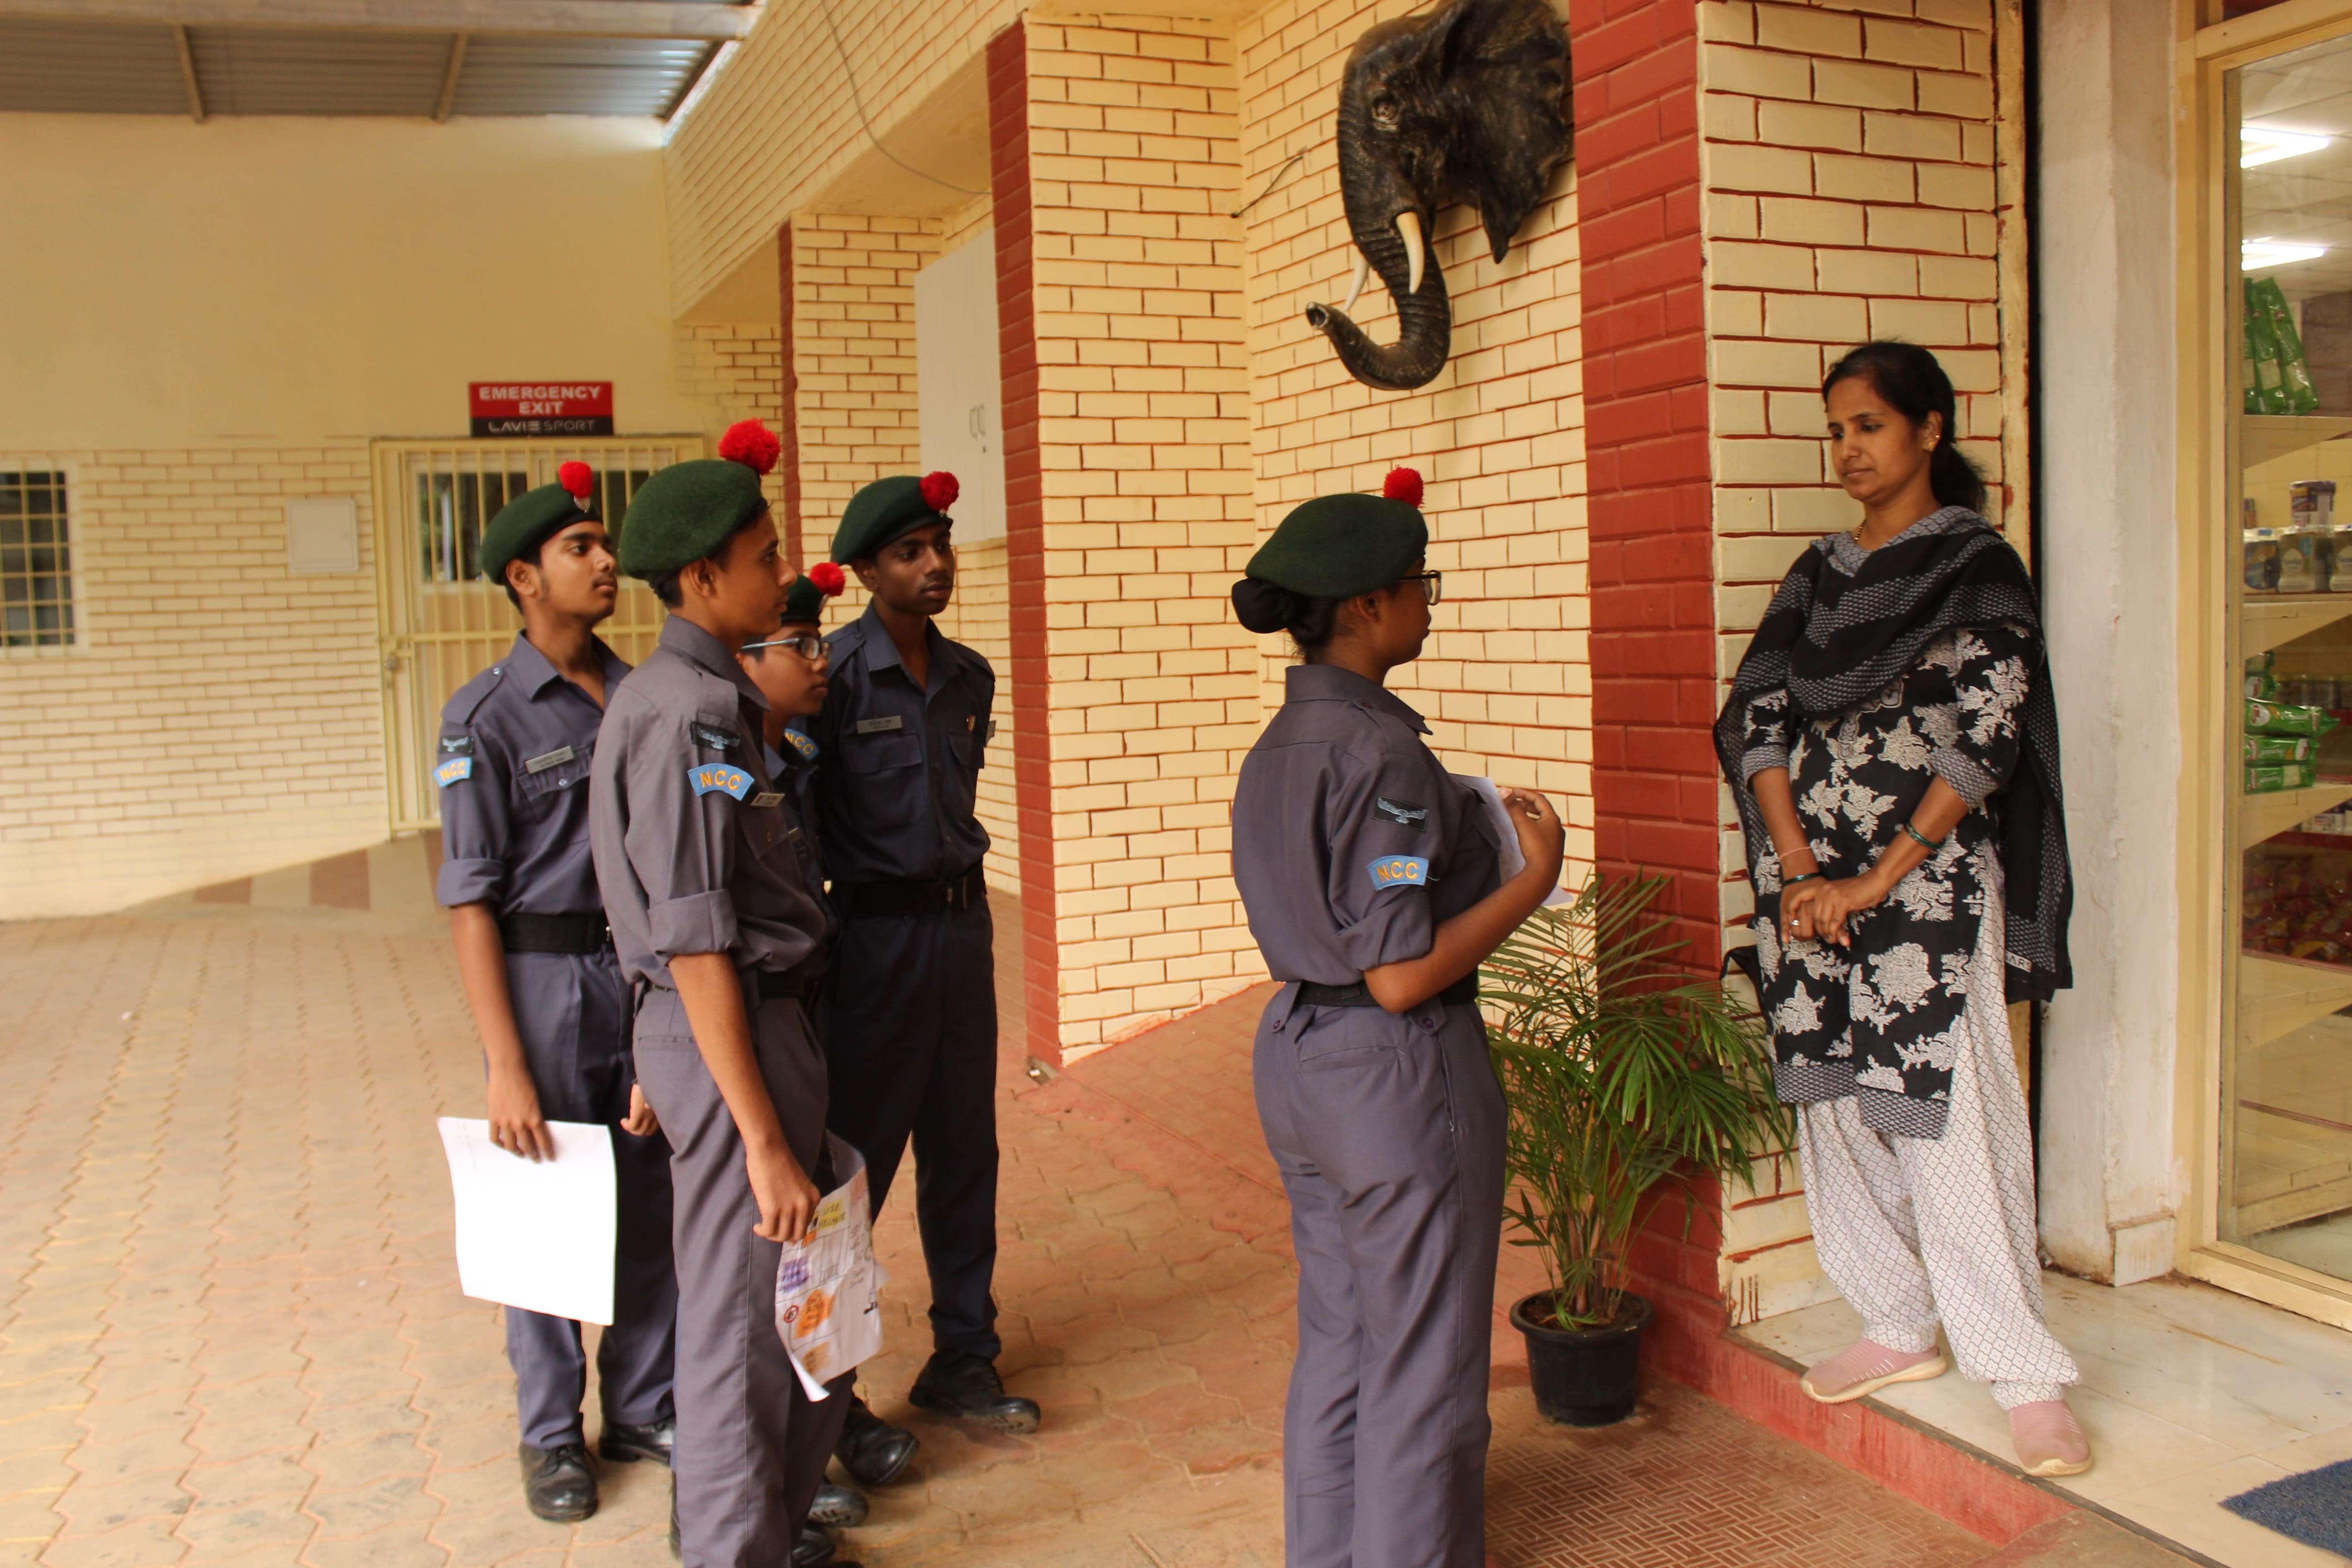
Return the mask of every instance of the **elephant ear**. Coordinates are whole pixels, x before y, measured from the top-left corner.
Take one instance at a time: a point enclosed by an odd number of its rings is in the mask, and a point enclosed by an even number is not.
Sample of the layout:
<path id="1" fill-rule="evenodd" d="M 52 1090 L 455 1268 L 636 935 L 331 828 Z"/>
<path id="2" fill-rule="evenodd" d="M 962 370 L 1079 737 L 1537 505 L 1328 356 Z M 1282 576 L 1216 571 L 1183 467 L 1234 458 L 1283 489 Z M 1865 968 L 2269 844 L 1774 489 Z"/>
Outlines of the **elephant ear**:
<path id="1" fill-rule="evenodd" d="M 1431 21 L 1431 45 L 1439 54 L 1455 132 L 1447 171 L 1465 199 L 1475 199 L 1496 260 L 1501 260 L 1528 214 L 1542 200 L 1552 173 L 1569 153 L 1572 135 L 1567 110 L 1569 45 L 1565 28 L 1549 0 L 1456 0 Z"/>

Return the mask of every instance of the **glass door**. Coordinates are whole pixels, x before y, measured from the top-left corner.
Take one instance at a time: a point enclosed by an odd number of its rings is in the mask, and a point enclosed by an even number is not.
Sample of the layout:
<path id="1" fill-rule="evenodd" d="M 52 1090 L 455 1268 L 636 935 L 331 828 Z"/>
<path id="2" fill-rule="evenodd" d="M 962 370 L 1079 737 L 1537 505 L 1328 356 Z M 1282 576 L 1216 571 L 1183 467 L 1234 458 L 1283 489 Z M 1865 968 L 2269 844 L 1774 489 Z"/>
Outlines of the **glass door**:
<path id="1" fill-rule="evenodd" d="M 2229 298 L 2240 362 L 2231 405 L 2235 486 L 2233 655 L 2243 697 L 2232 717 L 2231 835 L 2237 874 L 2231 890 L 2232 1014 L 2222 1073 L 2221 1239 L 2352 1282 L 2352 37 L 2283 55 L 2231 73 L 2227 102 L 2235 134 L 2229 239 L 2241 262 Z"/>

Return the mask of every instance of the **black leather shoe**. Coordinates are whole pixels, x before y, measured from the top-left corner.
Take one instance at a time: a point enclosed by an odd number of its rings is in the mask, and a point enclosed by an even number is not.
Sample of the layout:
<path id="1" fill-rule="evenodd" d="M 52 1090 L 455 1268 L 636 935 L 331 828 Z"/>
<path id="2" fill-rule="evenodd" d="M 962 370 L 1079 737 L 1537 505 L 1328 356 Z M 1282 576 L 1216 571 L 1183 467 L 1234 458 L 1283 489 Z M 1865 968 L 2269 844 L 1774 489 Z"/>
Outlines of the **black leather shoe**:
<path id="1" fill-rule="evenodd" d="M 847 1410 L 844 1429 L 836 1444 L 835 1454 L 851 1477 L 864 1488 L 886 1487 L 901 1477 L 920 1445 L 915 1434 L 876 1416 L 863 1401 L 853 1397 Z"/>
<path id="2" fill-rule="evenodd" d="M 598 1488 L 586 1446 L 574 1443 L 546 1450 L 520 1443 L 519 1454 L 528 1507 L 536 1517 L 552 1522 L 574 1522 L 593 1517 L 598 1507 Z"/>
<path id="3" fill-rule="evenodd" d="M 858 1568 L 858 1564 L 845 1562 L 838 1558 L 835 1546 L 829 1533 L 822 1527 L 811 1524 L 803 1526 L 790 1554 L 791 1568 Z"/>
<path id="4" fill-rule="evenodd" d="M 868 1500 L 854 1489 L 825 1480 L 820 1483 L 807 1516 L 808 1523 L 827 1527 L 854 1528 L 863 1523 L 868 1516 Z"/>
<path id="5" fill-rule="evenodd" d="M 604 1426 L 597 1456 L 607 1462 L 632 1463 L 645 1458 L 667 1467 L 671 1466 L 676 1433 L 675 1416 L 645 1426 L 609 1422 Z"/>
<path id="6" fill-rule="evenodd" d="M 938 1414 L 961 1417 L 1011 1434 L 1025 1434 L 1036 1431 L 1042 1414 L 1036 1402 L 1007 1394 L 993 1362 L 973 1353 L 944 1351 L 935 1353 L 916 1381 L 909 1400 L 918 1407 Z"/>

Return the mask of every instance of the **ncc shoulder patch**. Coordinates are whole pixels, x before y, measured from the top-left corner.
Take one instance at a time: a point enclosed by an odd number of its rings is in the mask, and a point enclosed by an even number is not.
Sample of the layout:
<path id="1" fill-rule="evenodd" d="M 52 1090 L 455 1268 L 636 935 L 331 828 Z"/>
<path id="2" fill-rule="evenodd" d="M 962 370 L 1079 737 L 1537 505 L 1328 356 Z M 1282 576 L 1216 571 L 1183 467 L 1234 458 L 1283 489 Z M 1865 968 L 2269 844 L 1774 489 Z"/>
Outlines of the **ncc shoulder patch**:
<path id="1" fill-rule="evenodd" d="M 698 745 L 719 751 L 723 754 L 730 754 L 740 747 L 740 736 L 734 731 L 698 722 L 691 724 L 692 738 Z"/>
<path id="2" fill-rule="evenodd" d="M 1368 872 L 1376 889 L 1402 886 L 1425 886 L 1428 880 L 1429 862 L 1423 857 L 1387 856 L 1375 858 L 1368 864 Z"/>
<path id="3" fill-rule="evenodd" d="M 1425 828 L 1429 813 L 1428 807 L 1412 803 L 1377 796 L 1374 808 L 1376 816 L 1412 831 L 1419 832 Z"/>
<path id="4" fill-rule="evenodd" d="M 457 783 L 469 778 L 473 770 L 474 761 L 470 755 L 461 755 L 450 758 L 439 763 L 434 771 L 434 778 L 436 787 L 445 789 Z"/>
<path id="5" fill-rule="evenodd" d="M 803 762 L 812 763 L 816 761 L 820 753 L 819 744 L 811 737 L 794 730 L 788 729 L 782 732 L 785 742 Z"/>
<path id="6" fill-rule="evenodd" d="M 752 784 L 752 777 L 745 769 L 723 763 L 698 763 L 688 765 L 688 773 L 697 796 L 714 792 L 723 793 L 739 801 L 744 799 Z"/>

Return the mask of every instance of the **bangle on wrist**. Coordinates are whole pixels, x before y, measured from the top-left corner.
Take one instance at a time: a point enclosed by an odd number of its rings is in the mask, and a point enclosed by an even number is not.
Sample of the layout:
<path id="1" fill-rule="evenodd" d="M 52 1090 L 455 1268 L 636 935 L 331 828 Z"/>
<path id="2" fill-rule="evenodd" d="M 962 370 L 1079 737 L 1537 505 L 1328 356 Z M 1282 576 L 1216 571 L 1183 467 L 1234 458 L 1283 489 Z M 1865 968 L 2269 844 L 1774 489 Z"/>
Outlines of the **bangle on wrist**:
<path id="1" fill-rule="evenodd" d="M 1901 824 L 1903 833 L 1932 854 L 1940 851 L 1945 846 L 1946 840 L 1929 838 L 1907 820 Z"/>
<path id="2" fill-rule="evenodd" d="M 1806 881 L 1823 879 L 1824 873 L 1818 870 L 1784 877 L 1782 885 L 1784 889 Z"/>

